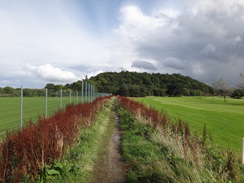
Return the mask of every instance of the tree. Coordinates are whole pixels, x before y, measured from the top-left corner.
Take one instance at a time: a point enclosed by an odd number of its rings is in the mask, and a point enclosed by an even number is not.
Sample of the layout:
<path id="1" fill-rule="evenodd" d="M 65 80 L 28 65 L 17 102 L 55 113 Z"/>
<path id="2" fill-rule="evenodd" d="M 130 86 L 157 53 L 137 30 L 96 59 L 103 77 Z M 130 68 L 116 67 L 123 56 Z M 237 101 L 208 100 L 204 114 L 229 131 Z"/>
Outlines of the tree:
<path id="1" fill-rule="evenodd" d="M 236 89 L 232 92 L 231 97 L 237 99 L 241 99 L 244 95 L 244 91 L 239 89 Z"/>
<path id="2" fill-rule="evenodd" d="M 239 82 L 237 85 L 237 88 L 232 92 L 231 97 L 238 99 L 241 99 L 244 95 L 244 83 L 243 82 Z M 244 79 L 244 74 L 242 73 L 240 73 L 240 77 Z"/>
<path id="3" fill-rule="evenodd" d="M 216 82 L 211 83 L 211 86 L 218 91 L 218 93 L 222 95 L 223 97 L 224 95 L 224 100 L 226 103 L 226 96 L 229 95 L 230 95 L 231 91 L 231 90 L 228 83 L 226 81 L 225 82 L 223 78 L 222 78 Z"/>
<path id="4" fill-rule="evenodd" d="M 48 90 L 52 89 L 52 91 L 55 87 L 56 86 L 52 83 L 48 83 L 47 85 L 46 83 L 45 89 L 49 89 Z"/>
<path id="5" fill-rule="evenodd" d="M 9 94 L 10 95 L 14 93 L 14 89 L 11 87 L 7 86 L 3 88 L 3 92 L 6 94 Z"/>
<path id="6" fill-rule="evenodd" d="M 243 82 L 239 82 L 237 85 L 237 87 L 239 90 L 243 90 L 244 92 L 244 83 Z M 240 73 L 240 78 L 244 79 L 244 74 L 242 73 Z"/>
<path id="7" fill-rule="evenodd" d="M 174 82 L 169 85 L 168 85 L 166 93 L 171 97 L 173 96 L 176 97 L 176 96 L 180 96 L 182 95 L 182 91 L 183 89 L 181 84 L 177 82 L 174 81 Z"/>
<path id="8" fill-rule="evenodd" d="M 132 85 L 130 88 L 130 96 L 133 97 L 140 97 L 140 90 L 139 86 L 135 85 Z"/>
<path id="9" fill-rule="evenodd" d="M 118 91 L 118 95 L 124 96 L 128 96 L 126 97 L 130 96 L 130 94 L 128 86 L 126 84 L 122 84 L 119 89 Z"/>

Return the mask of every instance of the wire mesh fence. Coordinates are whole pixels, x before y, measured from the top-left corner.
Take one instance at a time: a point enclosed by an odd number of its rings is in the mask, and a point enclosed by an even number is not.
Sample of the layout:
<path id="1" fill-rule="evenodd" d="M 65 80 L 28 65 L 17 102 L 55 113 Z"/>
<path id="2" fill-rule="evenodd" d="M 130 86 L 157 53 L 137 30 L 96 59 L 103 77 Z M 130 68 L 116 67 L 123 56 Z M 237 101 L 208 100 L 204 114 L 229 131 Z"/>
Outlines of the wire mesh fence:
<path id="1" fill-rule="evenodd" d="M 106 93 L 99 93 L 95 92 L 93 85 L 89 84 L 85 87 L 85 86 L 79 91 L 68 89 L 53 90 L 49 89 L 45 89 L 33 90 L 26 88 L 20 88 L 15 91 L 14 95 L 9 96 L 7 95 L 0 95 L 0 138 L 3 137 L 5 132 L 12 130 L 17 129 L 25 125 L 28 121 L 32 120 L 34 122 L 40 117 L 48 117 L 52 115 L 59 110 L 65 109 L 66 105 L 73 104 L 78 104 L 82 103 L 91 102 L 97 98 L 102 96 L 106 96 L 111 95 Z M 35 94 L 29 92 L 31 92 L 38 92 Z"/>

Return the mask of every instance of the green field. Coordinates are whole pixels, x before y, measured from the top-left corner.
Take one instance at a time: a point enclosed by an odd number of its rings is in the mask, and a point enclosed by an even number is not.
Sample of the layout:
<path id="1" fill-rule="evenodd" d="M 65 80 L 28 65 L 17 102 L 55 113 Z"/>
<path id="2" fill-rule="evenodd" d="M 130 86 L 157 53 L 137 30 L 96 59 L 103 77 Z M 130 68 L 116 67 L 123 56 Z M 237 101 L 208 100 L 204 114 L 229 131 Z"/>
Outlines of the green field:
<path id="1" fill-rule="evenodd" d="M 144 98 L 137 98 L 134 100 L 141 102 L 154 108 L 160 111 L 164 110 L 174 119 L 179 118 L 183 120 L 189 124 L 191 129 L 196 132 L 201 133 L 203 129 L 204 124 L 206 124 L 207 130 L 213 137 L 215 143 L 220 146 L 234 149 L 237 153 L 241 151 L 242 138 L 244 137 L 244 99 L 235 99 L 227 98 L 227 102 L 225 103 L 222 97 L 148 97 Z"/>
<path id="2" fill-rule="evenodd" d="M 3 137 L 5 131 L 19 128 L 20 122 L 20 97 L 0 97 L 0 138 Z M 23 125 L 31 119 L 34 121 L 41 115 L 45 115 L 46 107 L 46 98 L 44 97 L 24 97 L 23 100 Z M 61 108 L 61 104 L 60 97 L 48 97 L 48 116 L 50 116 L 60 109 Z M 62 108 L 64 109 L 66 105 L 66 104 L 70 104 L 70 97 L 63 97 L 62 100 Z M 76 97 L 72 97 L 71 100 L 72 103 L 76 103 Z M 79 99 L 79 102 L 81 102 L 81 99 Z"/>

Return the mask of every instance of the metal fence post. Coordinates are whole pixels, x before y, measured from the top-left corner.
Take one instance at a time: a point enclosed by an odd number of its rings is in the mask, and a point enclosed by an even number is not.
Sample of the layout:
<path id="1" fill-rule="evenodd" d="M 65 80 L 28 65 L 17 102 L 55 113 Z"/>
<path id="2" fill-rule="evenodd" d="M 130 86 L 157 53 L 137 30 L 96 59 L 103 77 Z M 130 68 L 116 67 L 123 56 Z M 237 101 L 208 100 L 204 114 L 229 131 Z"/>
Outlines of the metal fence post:
<path id="1" fill-rule="evenodd" d="M 88 83 L 88 101 L 90 104 L 90 83 Z"/>
<path id="2" fill-rule="evenodd" d="M 94 99 L 93 92 L 94 94 L 94 85 L 92 85 L 92 94 L 91 92 L 92 98 L 92 103 Z"/>
<path id="3" fill-rule="evenodd" d="M 86 81 L 86 102 L 88 102 L 88 86 L 87 88 L 88 83 Z"/>
<path id="4" fill-rule="evenodd" d="M 72 93 L 71 88 L 70 90 L 70 105 L 72 102 L 72 97 L 71 99 L 72 95 L 71 97 Z"/>
<path id="5" fill-rule="evenodd" d="M 62 109 L 62 88 L 60 91 L 60 109 Z"/>
<path id="6" fill-rule="evenodd" d="M 46 97 L 45 110 L 45 115 L 47 119 L 48 113 L 48 89 L 46 87 Z"/>
<path id="7" fill-rule="evenodd" d="M 92 101 L 92 84 L 90 84 L 90 104 Z"/>
<path id="8" fill-rule="evenodd" d="M 76 104 L 78 104 L 78 91 L 76 91 Z"/>
<path id="9" fill-rule="evenodd" d="M 23 112 L 23 89 L 21 85 L 21 89 L 20 100 L 20 128 L 22 128 Z"/>
<path id="10" fill-rule="evenodd" d="M 93 100 L 93 85 L 91 83 L 91 103 Z"/>
<path id="11" fill-rule="evenodd" d="M 82 80 L 82 89 L 81 93 L 82 97 L 81 95 L 82 99 L 81 98 L 83 104 L 84 101 L 83 100 L 83 95 L 84 95 L 83 91 L 84 87 L 84 80 Z"/>

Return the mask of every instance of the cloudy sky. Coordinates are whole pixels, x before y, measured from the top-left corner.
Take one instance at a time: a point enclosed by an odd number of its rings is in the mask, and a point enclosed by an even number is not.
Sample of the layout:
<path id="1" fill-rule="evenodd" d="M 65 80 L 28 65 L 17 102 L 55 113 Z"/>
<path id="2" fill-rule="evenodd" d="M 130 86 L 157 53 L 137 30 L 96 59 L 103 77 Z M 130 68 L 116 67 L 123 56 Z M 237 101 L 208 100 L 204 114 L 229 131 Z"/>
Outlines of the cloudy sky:
<path id="1" fill-rule="evenodd" d="M 244 0 L 206 0 L 202 1 L 196 0 L 0 0 L 0 87 L 8 86 L 17 87 L 42 88 L 48 83 L 62 84 L 71 83 L 87 76 L 92 76 L 105 71 L 119 71 L 123 70 L 156 73 L 179 73 L 187 75 L 206 83 L 214 82 L 222 78 L 233 86 L 241 79 L 239 74 L 244 73 Z"/>

